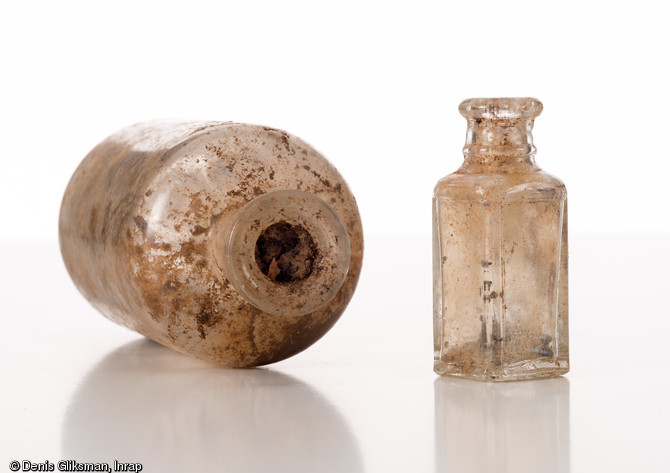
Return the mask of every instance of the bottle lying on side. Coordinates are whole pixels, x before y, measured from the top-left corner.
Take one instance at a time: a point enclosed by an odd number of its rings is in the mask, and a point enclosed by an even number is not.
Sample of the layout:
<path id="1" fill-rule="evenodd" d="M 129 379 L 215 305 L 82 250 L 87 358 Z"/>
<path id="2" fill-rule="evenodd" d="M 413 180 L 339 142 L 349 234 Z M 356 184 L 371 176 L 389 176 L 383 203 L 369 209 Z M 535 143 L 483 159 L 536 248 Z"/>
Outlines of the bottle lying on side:
<path id="1" fill-rule="evenodd" d="M 363 241 L 361 222 L 354 196 L 338 171 L 314 148 L 286 132 L 261 126 L 223 122 L 145 122 L 126 128 L 97 145 L 77 168 L 65 192 L 60 213 L 59 230 L 61 251 L 67 268 L 78 289 L 106 317 L 175 350 L 232 367 L 251 367 L 275 362 L 298 353 L 323 336 L 341 316 L 354 292 L 362 265 Z"/>

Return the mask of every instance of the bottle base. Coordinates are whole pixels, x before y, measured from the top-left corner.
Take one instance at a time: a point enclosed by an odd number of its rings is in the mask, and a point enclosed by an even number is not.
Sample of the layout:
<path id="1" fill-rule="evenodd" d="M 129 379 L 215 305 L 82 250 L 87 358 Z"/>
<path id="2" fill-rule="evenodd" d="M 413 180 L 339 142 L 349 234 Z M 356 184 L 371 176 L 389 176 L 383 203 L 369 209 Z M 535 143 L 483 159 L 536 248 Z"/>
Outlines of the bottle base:
<path id="1" fill-rule="evenodd" d="M 484 363 L 480 365 L 469 364 L 468 366 L 458 362 L 448 362 L 436 359 L 434 363 L 434 372 L 442 376 L 451 376 L 481 381 L 494 382 L 501 382 L 545 378 L 561 376 L 569 371 L 569 361 L 566 357 L 556 359 L 539 359 L 525 360 L 509 365 L 497 365 Z"/>

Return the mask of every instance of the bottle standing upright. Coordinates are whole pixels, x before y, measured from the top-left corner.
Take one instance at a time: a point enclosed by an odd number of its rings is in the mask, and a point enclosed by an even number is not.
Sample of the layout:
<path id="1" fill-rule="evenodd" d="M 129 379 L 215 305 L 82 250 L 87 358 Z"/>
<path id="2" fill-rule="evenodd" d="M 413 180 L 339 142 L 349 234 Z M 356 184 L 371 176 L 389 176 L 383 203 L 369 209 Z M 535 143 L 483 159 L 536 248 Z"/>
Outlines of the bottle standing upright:
<path id="1" fill-rule="evenodd" d="M 467 120 L 468 125 L 463 164 L 457 171 L 440 180 L 434 189 L 433 210 L 434 309 L 434 369 L 438 374 L 499 381 L 555 376 L 569 371 L 568 340 L 568 289 L 567 196 L 564 183 L 537 167 L 531 132 L 534 120 L 542 111 L 542 102 L 532 98 L 481 98 L 465 100 L 458 109 Z"/>

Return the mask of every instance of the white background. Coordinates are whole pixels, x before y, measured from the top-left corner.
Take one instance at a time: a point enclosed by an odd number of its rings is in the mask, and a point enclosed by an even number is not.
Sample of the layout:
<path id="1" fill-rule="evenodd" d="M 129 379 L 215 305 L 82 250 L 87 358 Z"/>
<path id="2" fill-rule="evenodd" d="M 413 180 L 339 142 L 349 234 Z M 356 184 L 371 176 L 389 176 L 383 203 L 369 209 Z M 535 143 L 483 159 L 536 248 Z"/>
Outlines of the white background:
<path id="1" fill-rule="evenodd" d="M 670 170 L 670 153 L 667 143 L 670 93 L 668 9 L 665 2 L 576 1 L 553 2 L 476 1 L 468 2 L 230 2 L 11 2 L 0 10 L 2 166 L 0 196 L 4 204 L 0 238 L 55 238 L 59 200 L 72 172 L 88 151 L 106 136 L 131 123 L 154 118 L 243 121 L 285 129 L 317 147 L 336 164 L 357 195 L 367 234 L 428 234 L 430 230 L 430 198 L 435 181 L 460 166 L 466 121 L 457 112 L 458 103 L 467 97 L 534 96 L 543 101 L 546 110 L 536 121 L 535 136 L 540 166 L 564 180 L 569 191 L 572 232 L 670 233 L 667 211 L 666 173 Z"/>
<path id="2" fill-rule="evenodd" d="M 667 282 L 670 235 L 667 188 L 670 93 L 668 8 L 664 2 L 513 2 L 166 2 L 60 2 L 7 2 L 0 7 L 0 207 L 1 315 L 0 472 L 14 459 L 143 461 L 149 471 L 573 471 L 667 471 L 670 383 L 667 334 L 670 329 Z M 152 118 L 246 121 L 285 129 L 319 148 L 341 171 L 357 196 L 367 237 L 364 269 L 357 293 L 342 319 L 324 339 L 302 354 L 266 369 L 232 372 L 194 361 L 149 343 L 104 319 L 76 292 L 61 263 L 56 241 L 59 203 L 71 173 L 89 150 L 105 137 L 128 124 Z M 466 126 L 456 107 L 464 97 L 535 96 L 546 105 L 534 128 L 538 164 L 567 183 L 570 201 L 571 263 L 571 373 L 557 380 L 497 385 L 440 380 L 431 372 L 430 198 L 435 181 L 459 167 Z"/>

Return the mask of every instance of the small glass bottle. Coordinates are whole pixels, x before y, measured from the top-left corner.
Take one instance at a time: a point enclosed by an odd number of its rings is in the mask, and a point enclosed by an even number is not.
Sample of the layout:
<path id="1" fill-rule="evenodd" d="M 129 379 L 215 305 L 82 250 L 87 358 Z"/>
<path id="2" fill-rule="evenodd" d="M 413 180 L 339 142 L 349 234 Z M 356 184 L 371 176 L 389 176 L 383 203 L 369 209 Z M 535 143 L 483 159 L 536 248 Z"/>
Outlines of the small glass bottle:
<path id="1" fill-rule="evenodd" d="M 455 172 L 440 180 L 435 187 L 433 203 L 434 316 L 434 369 L 436 373 L 490 381 L 501 381 L 562 375 L 569 370 L 568 334 L 567 194 L 563 183 L 536 166 L 531 132 L 534 120 L 542 111 L 542 102 L 532 98 L 481 98 L 466 100 L 459 105 L 459 112 L 468 120 L 468 126 L 463 165 Z"/>

